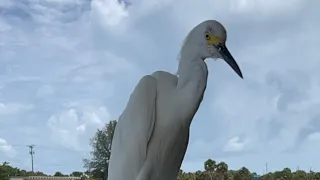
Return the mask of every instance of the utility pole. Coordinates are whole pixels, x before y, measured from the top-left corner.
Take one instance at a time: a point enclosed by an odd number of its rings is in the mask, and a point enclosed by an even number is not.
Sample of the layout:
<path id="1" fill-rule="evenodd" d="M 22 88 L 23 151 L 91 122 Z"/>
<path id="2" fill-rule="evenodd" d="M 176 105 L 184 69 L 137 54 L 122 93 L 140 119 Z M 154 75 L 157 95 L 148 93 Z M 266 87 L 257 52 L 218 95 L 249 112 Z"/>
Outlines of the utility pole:
<path id="1" fill-rule="evenodd" d="M 30 150 L 29 153 L 31 156 L 31 160 L 32 172 L 34 172 L 34 155 L 35 153 L 33 147 L 34 149 L 35 145 L 30 145 L 28 146 Z"/>
<path id="2" fill-rule="evenodd" d="M 265 166 L 266 170 L 266 175 L 268 172 L 268 163 L 266 162 Z"/>
<path id="3" fill-rule="evenodd" d="M 311 180 L 312 176 L 311 174 L 312 170 L 312 167 L 310 163 L 310 167 L 308 175 L 308 180 Z"/>

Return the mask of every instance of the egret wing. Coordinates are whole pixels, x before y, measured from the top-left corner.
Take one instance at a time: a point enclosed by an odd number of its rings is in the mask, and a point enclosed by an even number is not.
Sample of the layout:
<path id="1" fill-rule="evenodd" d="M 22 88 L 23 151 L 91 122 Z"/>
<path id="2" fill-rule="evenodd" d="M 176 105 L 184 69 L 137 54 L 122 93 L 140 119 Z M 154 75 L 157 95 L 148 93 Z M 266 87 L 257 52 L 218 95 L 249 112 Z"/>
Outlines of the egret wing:
<path id="1" fill-rule="evenodd" d="M 156 106 L 157 84 L 157 80 L 153 76 L 147 75 L 140 80 L 130 97 L 127 105 L 124 111 L 121 115 L 118 121 L 114 134 L 108 172 L 108 180 L 133 180 L 137 176 L 145 161 L 148 147 L 148 143 L 152 135 L 153 129 L 156 119 Z"/>

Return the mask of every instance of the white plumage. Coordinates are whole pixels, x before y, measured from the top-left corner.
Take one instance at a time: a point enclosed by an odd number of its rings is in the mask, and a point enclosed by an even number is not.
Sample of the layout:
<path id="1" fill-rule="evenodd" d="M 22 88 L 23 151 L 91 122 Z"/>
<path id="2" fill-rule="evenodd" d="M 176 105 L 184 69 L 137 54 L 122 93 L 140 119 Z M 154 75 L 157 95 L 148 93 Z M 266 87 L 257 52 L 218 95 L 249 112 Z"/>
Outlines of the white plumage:
<path id="1" fill-rule="evenodd" d="M 158 71 L 150 75 L 144 76 L 139 82 L 130 97 L 128 104 L 118 120 L 113 139 L 108 172 L 108 180 L 176 180 L 182 162 L 188 145 L 190 124 L 202 100 L 206 88 L 208 72 L 206 64 L 204 61 L 207 58 L 217 58 L 224 59 L 235 71 L 242 78 L 241 71 L 225 45 L 226 37 L 226 30 L 220 23 L 214 20 L 209 20 L 203 22 L 194 28 L 187 36 L 181 49 L 178 71 L 178 76 L 162 71 Z"/>

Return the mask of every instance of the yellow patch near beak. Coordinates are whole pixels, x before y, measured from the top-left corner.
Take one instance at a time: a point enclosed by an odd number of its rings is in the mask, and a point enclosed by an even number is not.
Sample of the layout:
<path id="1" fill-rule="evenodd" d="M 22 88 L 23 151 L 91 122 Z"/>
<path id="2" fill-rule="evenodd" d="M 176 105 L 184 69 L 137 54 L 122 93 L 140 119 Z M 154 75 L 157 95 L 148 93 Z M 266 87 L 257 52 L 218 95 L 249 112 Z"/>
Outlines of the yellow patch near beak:
<path id="1" fill-rule="evenodd" d="M 222 43 L 219 37 L 209 34 L 206 36 L 207 40 L 207 44 L 210 45 L 220 45 L 218 44 Z"/>

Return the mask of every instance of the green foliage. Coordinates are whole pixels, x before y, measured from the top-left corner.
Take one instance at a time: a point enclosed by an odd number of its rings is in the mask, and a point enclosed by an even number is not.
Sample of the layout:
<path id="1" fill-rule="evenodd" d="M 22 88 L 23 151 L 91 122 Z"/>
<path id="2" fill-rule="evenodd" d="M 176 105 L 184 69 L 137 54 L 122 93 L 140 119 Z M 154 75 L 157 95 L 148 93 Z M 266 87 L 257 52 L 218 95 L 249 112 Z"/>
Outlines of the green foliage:
<path id="1" fill-rule="evenodd" d="M 41 172 L 34 172 L 34 173 L 30 171 L 21 170 L 17 168 L 10 166 L 8 162 L 2 162 L 4 163 L 0 164 L 0 180 L 9 180 L 9 177 L 12 176 L 37 176 L 42 175 L 40 176 L 45 176 L 45 174 Z"/>
<path id="2" fill-rule="evenodd" d="M 228 165 L 223 162 L 218 163 L 212 159 L 208 159 L 208 160 L 204 162 L 204 167 L 205 171 L 198 171 L 194 173 L 187 173 L 180 170 L 178 177 L 178 180 L 320 180 L 320 172 L 313 172 L 311 171 L 308 173 L 304 171 L 300 170 L 293 172 L 288 168 L 285 168 L 281 171 L 277 171 L 273 173 L 271 172 L 266 174 L 262 176 L 258 176 L 257 173 L 253 172 L 252 173 L 245 167 L 243 167 L 238 170 L 228 170 Z"/>
<path id="3" fill-rule="evenodd" d="M 0 165 L 0 180 L 9 180 L 10 177 L 15 176 L 20 176 L 24 177 L 31 176 L 49 176 L 41 172 L 33 172 L 19 169 L 15 167 L 10 166 L 9 163 L 5 162 L 1 164 Z M 71 173 L 70 176 L 79 177 L 83 177 L 83 173 L 81 172 L 76 171 Z M 58 171 L 53 175 L 56 177 L 64 177 L 69 176 L 69 175 L 65 175 Z M 85 179 L 84 177 L 83 179 Z"/>
<path id="4" fill-rule="evenodd" d="M 214 160 L 210 159 L 206 160 L 208 161 L 205 161 L 204 165 L 204 169 L 205 169 L 207 175 L 209 176 L 210 180 L 213 180 L 214 176 L 216 172 L 216 166 L 217 168 L 216 163 Z"/>
<path id="5" fill-rule="evenodd" d="M 236 172 L 233 178 L 235 180 L 253 180 L 253 176 L 250 172 L 246 167 L 242 167 L 241 169 Z"/>
<path id="6" fill-rule="evenodd" d="M 214 160 L 210 159 L 206 160 L 208 161 L 205 161 L 204 165 L 204 169 L 207 171 L 215 171 L 216 166 L 216 162 Z"/>
<path id="7" fill-rule="evenodd" d="M 60 172 L 59 171 L 55 173 L 54 176 L 57 177 L 64 177 L 66 175 L 64 175 Z"/>
<path id="8" fill-rule="evenodd" d="M 117 121 L 113 120 L 115 121 L 111 121 L 103 128 L 98 130 L 95 135 L 91 140 L 91 144 L 92 150 L 91 155 L 91 159 L 85 159 L 83 160 L 84 164 L 84 166 L 87 170 L 87 172 L 95 178 L 107 179 L 108 173 L 108 163 L 110 158 L 111 150 L 111 146 L 114 132 L 117 122 Z"/>
<path id="9" fill-rule="evenodd" d="M 71 173 L 70 176 L 77 177 L 81 177 L 83 174 L 83 172 L 75 171 Z"/>
<path id="10" fill-rule="evenodd" d="M 308 175 L 305 171 L 299 170 L 295 172 L 294 172 L 292 176 L 293 176 L 293 180 L 306 180 L 308 176 Z"/>

